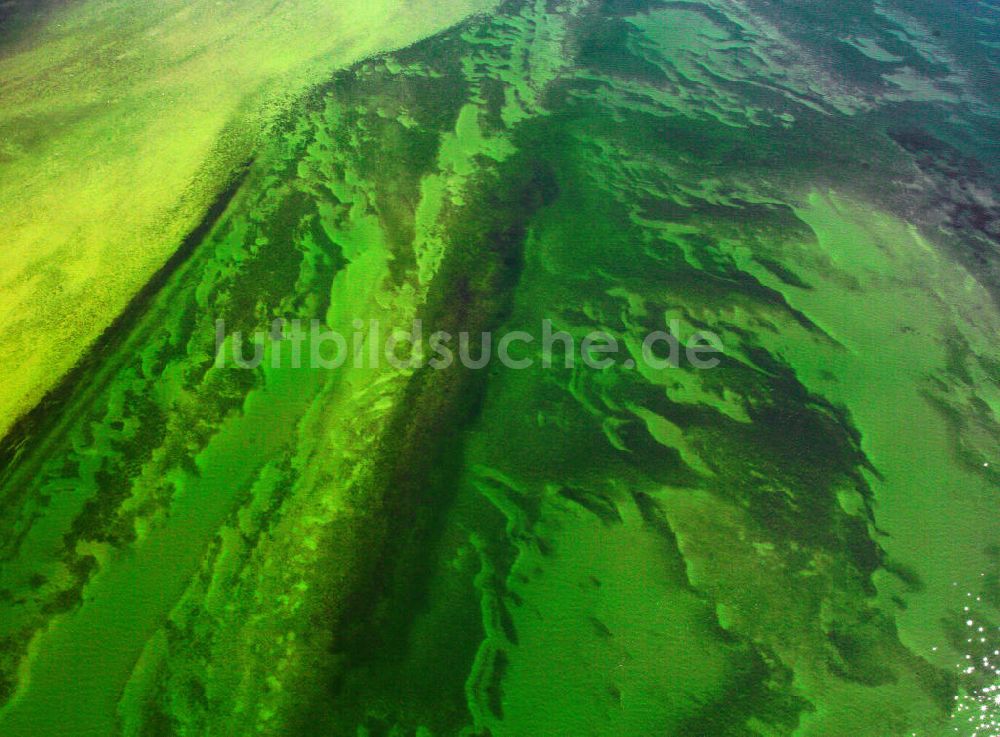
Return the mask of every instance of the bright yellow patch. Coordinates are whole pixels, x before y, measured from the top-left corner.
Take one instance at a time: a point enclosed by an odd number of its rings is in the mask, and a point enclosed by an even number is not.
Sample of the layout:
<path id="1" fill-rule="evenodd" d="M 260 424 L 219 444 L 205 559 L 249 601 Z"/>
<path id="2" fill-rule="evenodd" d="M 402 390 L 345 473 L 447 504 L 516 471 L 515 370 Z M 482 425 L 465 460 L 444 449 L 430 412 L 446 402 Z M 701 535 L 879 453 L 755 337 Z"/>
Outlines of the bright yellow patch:
<path id="1" fill-rule="evenodd" d="M 278 112 L 307 87 L 323 80 L 332 70 L 380 51 L 404 46 L 495 4 L 494 0 L 302 0 L 282 3 L 271 0 L 116 0 L 84 0 L 58 12 L 0 57 L 0 358 L 0 435 L 64 375 L 196 224 L 234 168 L 247 158 Z"/>

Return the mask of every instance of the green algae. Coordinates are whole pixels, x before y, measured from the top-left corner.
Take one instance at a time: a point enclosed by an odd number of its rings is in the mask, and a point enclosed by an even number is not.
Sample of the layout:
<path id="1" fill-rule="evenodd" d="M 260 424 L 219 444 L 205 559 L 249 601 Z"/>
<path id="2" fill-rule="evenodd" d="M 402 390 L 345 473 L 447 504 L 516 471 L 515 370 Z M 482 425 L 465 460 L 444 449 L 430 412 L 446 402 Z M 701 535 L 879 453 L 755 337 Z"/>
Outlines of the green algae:
<path id="1" fill-rule="evenodd" d="M 947 732 L 956 696 L 983 686 L 952 667 L 965 655 L 963 597 L 996 578 L 997 315 L 988 224 L 964 233 L 957 226 L 962 199 L 943 184 L 951 159 L 889 129 L 906 116 L 888 70 L 902 58 L 935 86 L 947 73 L 914 60 L 943 46 L 898 14 L 899 33 L 879 26 L 887 12 L 858 9 L 846 20 L 801 7 L 784 14 L 755 4 L 517 3 L 393 55 L 355 65 L 300 101 L 191 254 L 135 313 L 13 458 L 2 478 L 3 569 L 0 573 L 4 734 L 79 734 L 638 735 L 935 737 Z M 331 371 L 272 364 L 276 343 L 252 372 L 216 365 L 215 319 L 246 337 L 282 320 L 318 318 L 347 334 L 361 321 L 362 353 L 378 347 L 368 319 L 394 326 L 418 317 L 437 330 L 536 330 L 544 319 L 578 339 L 597 329 L 617 337 L 632 365 L 545 367 L 538 342 L 523 349 L 536 363 L 523 371 L 344 366 Z M 657 368 L 642 363 L 642 337 L 674 321 L 687 333 L 710 328 L 726 348 L 717 369 Z M 817 52 L 851 37 L 867 52 L 840 71 L 815 66 Z M 963 164 L 964 193 L 989 191 L 989 179 Z M 984 592 L 975 621 L 997 616 Z M 911 208 L 915 189 L 928 197 L 921 215 Z"/>

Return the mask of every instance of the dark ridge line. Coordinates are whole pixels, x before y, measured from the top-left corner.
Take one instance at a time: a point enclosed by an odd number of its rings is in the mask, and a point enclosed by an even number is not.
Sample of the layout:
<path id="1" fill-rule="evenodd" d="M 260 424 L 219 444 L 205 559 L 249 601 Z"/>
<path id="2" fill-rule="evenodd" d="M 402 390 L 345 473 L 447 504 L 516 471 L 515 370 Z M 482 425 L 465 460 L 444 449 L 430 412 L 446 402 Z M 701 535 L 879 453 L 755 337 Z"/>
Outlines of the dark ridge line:
<path id="1" fill-rule="evenodd" d="M 54 387 L 48 391 L 36 405 L 18 418 L 0 441 L 0 487 L 5 486 L 31 439 L 56 423 L 63 409 L 90 372 L 99 365 L 103 357 L 120 348 L 137 323 L 169 280 L 193 255 L 198 246 L 217 224 L 248 176 L 253 159 L 248 159 L 232 173 L 226 186 L 214 200 L 200 221 L 164 263 L 127 303 L 125 307 Z"/>

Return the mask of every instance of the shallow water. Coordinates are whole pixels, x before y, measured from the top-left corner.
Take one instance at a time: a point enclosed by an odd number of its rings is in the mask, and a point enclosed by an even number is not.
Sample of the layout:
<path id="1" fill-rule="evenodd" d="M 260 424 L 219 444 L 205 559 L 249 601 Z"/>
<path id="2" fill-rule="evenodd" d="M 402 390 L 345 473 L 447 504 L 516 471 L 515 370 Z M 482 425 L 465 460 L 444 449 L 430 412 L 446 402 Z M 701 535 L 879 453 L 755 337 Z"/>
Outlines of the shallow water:
<path id="1" fill-rule="evenodd" d="M 945 24 L 940 6 L 849 3 L 838 10 L 762 3 L 580 3 L 512 3 L 413 46 L 336 73 L 295 103 L 267 137 L 234 195 L 160 287 L 136 302 L 48 405 L 14 433 L 0 492 L 3 734 L 650 735 L 928 736 L 992 734 L 999 567 L 997 530 L 1000 286 L 994 123 L 998 91 L 983 70 L 998 65 L 987 5 L 963 4 Z M 535 363 L 523 371 L 493 362 L 483 370 L 345 366 L 330 371 L 269 364 L 252 371 L 214 366 L 216 319 L 248 340 L 276 317 L 358 332 L 360 356 L 379 346 L 370 323 L 478 333 L 523 330 L 537 337 L 515 351 Z M 723 348 L 717 368 L 655 367 L 642 356 L 643 337 L 668 325 L 716 333 Z M 538 331 L 545 319 L 580 343 L 593 330 L 614 337 L 622 350 L 608 368 L 544 366 Z"/>

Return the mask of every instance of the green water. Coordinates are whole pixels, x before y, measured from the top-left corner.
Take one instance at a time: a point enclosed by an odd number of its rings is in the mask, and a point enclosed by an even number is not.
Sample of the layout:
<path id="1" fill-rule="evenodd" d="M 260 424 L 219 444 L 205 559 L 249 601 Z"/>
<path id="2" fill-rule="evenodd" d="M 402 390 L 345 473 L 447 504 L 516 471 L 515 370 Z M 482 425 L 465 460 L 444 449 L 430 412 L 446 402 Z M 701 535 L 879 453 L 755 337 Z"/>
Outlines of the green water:
<path id="1" fill-rule="evenodd" d="M 9 435 L 0 492 L 0 735 L 207 735 L 779 737 L 984 737 L 992 731 L 1000 572 L 996 465 L 1000 463 L 1000 265 L 996 171 L 995 9 L 985 4 L 841 4 L 579 2 L 514 2 L 411 47 L 340 72 L 289 106 L 237 186 L 204 225 L 190 253 L 136 301 L 55 396 Z M 512 351 L 533 366 L 435 369 L 346 364 L 333 370 L 289 367 L 288 343 L 272 344 L 256 370 L 215 365 L 216 320 L 248 339 L 280 317 L 358 334 L 359 356 L 380 350 L 375 332 L 421 319 L 427 331 L 526 332 L 537 337 Z M 710 329 L 723 345 L 717 368 L 657 367 L 643 359 L 643 338 L 673 322 L 686 334 Z M 543 361 L 542 321 L 580 341 L 594 330 L 614 337 L 623 351 L 607 369 Z"/>

